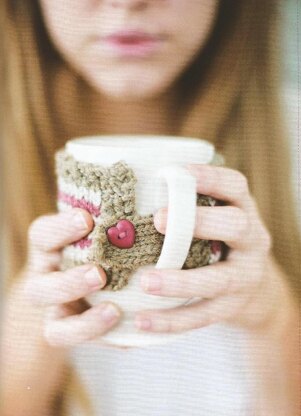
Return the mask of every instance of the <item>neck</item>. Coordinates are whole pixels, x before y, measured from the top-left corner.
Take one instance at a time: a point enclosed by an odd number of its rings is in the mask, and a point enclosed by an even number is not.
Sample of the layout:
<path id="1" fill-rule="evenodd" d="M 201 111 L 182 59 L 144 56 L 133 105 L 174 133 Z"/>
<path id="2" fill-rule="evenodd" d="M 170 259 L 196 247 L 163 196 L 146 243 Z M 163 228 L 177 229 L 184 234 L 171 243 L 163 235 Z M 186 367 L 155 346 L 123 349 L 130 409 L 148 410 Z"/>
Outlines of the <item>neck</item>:
<path id="1" fill-rule="evenodd" d="M 177 116 L 177 111 L 179 99 L 177 92 L 172 91 L 151 99 L 136 101 L 115 101 L 111 100 L 106 97 L 102 97 L 101 101 L 102 125 L 102 131 L 106 134 L 154 134 L 171 135 L 176 134 L 178 117 Z"/>

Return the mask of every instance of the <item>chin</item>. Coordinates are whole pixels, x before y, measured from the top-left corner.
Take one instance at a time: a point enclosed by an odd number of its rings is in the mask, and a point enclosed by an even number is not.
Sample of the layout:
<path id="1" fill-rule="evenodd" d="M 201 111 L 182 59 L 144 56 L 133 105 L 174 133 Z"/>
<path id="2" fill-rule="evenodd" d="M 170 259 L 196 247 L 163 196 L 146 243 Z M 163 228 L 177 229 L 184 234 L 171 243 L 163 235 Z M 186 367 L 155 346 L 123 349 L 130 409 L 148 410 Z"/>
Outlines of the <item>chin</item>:
<path id="1" fill-rule="evenodd" d="M 114 100 L 123 101 L 136 101 L 145 100 L 157 97 L 164 93 L 170 84 L 162 82 L 162 77 L 159 81 L 154 78 L 145 78 L 138 80 L 134 77 L 126 79 L 122 79 L 122 77 L 116 78 L 107 78 L 105 79 L 97 77 L 90 77 L 89 81 L 93 88 L 94 88 L 101 93 Z"/>

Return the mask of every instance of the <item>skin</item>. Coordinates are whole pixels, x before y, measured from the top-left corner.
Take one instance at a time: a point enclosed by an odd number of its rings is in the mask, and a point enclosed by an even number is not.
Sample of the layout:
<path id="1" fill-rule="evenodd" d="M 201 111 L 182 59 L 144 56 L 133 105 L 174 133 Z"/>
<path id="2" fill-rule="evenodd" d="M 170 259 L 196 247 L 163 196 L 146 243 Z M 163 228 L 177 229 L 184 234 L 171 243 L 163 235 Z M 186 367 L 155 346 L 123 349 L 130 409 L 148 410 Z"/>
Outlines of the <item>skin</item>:
<path id="1" fill-rule="evenodd" d="M 218 0 L 204 0 L 200 1 L 188 0 L 120 0 L 116 1 L 78 0 L 40 0 L 45 22 L 49 33 L 56 47 L 69 63 L 92 85 L 101 93 L 118 101 L 143 101 L 159 96 L 174 83 L 175 79 L 184 71 L 204 45 L 212 27 L 217 10 Z M 98 38 L 125 28 L 138 28 L 146 32 L 162 36 L 164 40 L 158 51 L 154 55 L 143 58 L 123 58 L 114 56 L 105 49 Z"/>

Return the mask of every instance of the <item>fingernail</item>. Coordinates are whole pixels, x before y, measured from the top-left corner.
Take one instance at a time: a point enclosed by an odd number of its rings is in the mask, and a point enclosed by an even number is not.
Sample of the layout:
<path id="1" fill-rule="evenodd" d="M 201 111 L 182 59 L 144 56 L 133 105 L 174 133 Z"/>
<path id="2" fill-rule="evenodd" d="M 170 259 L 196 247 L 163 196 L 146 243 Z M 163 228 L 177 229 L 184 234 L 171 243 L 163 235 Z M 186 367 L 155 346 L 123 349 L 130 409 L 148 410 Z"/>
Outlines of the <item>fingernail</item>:
<path id="1" fill-rule="evenodd" d="M 85 277 L 88 284 L 92 289 L 100 289 L 102 286 L 103 288 L 103 283 L 104 283 L 100 274 L 97 268 L 95 267 L 92 268 L 85 273 Z"/>
<path id="2" fill-rule="evenodd" d="M 157 291 L 161 289 L 162 285 L 162 279 L 158 274 L 152 273 L 148 273 L 150 274 L 144 275 L 141 278 L 141 284 L 144 290 L 149 291 Z"/>
<path id="3" fill-rule="evenodd" d="M 74 223 L 79 230 L 86 230 L 88 227 L 88 225 L 85 218 L 83 214 L 79 212 L 75 212 L 77 213 L 73 214 L 73 219 Z"/>
<path id="4" fill-rule="evenodd" d="M 101 313 L 102 317 L 105 322 L 110 322 L 116 319 L 120 314 L 118 310 L 113 305 L 109 304 L 110 305 L 106 305 L 104 309 L 103 309 Z"/>
<path id="5" fill-rule="evenodd" d="M 135 320 L 135 325 L 138 329 L 149 330 L 151 329 L 152 325 L 151 319 L 147 318 L 136 317 Z"/>

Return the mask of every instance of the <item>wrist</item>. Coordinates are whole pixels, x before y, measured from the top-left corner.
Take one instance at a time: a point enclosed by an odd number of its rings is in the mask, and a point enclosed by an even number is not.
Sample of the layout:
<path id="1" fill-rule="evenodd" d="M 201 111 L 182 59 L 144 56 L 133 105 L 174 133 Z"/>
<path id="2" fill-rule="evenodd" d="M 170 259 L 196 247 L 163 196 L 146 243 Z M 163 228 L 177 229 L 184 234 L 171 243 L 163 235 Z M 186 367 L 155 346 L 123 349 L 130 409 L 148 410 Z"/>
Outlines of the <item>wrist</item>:
<path id="1" fill-rule="evenodd" d="M 271 313 L 267 328 L 269 330 L 269 334 L 281 338 L 286 334 L 290 335 L 291 331 L 296 331 L 299 324 L 300 314 L 298 303 L 291 288 L 286 274 L 272 257 L 269 262 L 268 271 L 271 278 L 271 284 L 274 288 L 273 298 L 274 296 L 274 304 L 273 313 Z"/>
<path id="2" fill-rule="evenodd" d="M 298 325 L 300 324 L 299 309 L 298 303 L 294 296 L 287 277 L 280 266 L 271 257 L 267 269 L 269 276 L 270 284 L 267 285 L 270 296 L 264 295 L 269 305 L 266 309 L 268 312 L 262 323 L 249 332 L 250 336 L 249 341 L 250 355 L 254 364 L 254 371 L 265 375 L 258 380 L 258 397 L 257 401 L 260 409 L 260 414 L 287 415 L 297 415 L 300 401 L 299 380 L 300 375 L 297 363 L 299 355 L 299 336 Z"/>
<path id="3" fill-rule="evenodd" d="M 298 305 L 289 286 L 288 280 L 285 274 L 270 254 L 268 259 L 262 286 L 257 296 L 252 299 L 246 307 L 241 315 L 239 325 L 257 335 L 263 335 L 269 337 L 282 337 L 292 323 L 297 324 L 298 320 Z"/>

